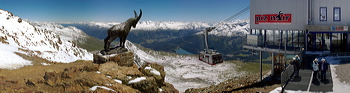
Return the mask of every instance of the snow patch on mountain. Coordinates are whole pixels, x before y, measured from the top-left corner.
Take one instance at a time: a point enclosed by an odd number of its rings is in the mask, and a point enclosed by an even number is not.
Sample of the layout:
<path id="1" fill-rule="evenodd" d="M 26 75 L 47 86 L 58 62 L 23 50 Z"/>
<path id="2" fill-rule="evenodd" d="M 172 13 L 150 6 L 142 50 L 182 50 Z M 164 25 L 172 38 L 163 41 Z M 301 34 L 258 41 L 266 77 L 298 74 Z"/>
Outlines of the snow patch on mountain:
<path id="1" fill-rule="evenodd" d="M 50 61 L 67 63 L 72 62 L 78 60 L 92 60 L 92 54 L 88 52 L 84 49 L 78 48 L 76 44 L 71 41 L 63 40 L 60 36 L 56 34 L 51 31 L 40 29 L 37 28 L 26 21 L 17 16 L 15 16 L 11 13 L 7 11 L 0 9 L 0 40 L 2 44 L 7 44 L 11 48 L 18 49 L 11 52 L 17 52 L 28 55 L 34 55 L 46 59 Z M 11 63 L 6 61 L 1 61 L 0 64 L 18 64 L 18 62 Z M 5 51 L 10 52 L 5 48 L 1 48 L 0 51 Z M 7 65 L 10 67 L 12 65 Z M 29 64 L 24 64 L 27 65 Z M 13 67 L 16 68 L 18 67 Z"/>
<path id="2" fill-rule="evenodd" d="M 31 61 L 25 60 L 13 52 L 17 52 L 19 50 L 16 48 L 6 44 L 0 43 L 0 48 L 1 46 L 2 50 L 0 50 L 0 68 L 5 69 L 15 69 L 28 65 L 32 65 Z"/>

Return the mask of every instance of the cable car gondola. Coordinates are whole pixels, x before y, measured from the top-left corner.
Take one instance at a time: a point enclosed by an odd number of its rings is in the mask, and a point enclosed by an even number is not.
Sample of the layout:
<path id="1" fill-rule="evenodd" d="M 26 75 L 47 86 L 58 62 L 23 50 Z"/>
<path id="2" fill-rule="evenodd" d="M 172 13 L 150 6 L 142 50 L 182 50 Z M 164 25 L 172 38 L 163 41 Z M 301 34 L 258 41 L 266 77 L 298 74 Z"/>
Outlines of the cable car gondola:
<path id="1" fill-rule="evenodd" d="M 211 49 L 209 49 L 208 40 L 208 32 L 213 31 L 211 30 L 215 29 L 215 27 L 208 27 L 210 28 L 206 28 L 204 35 L 205 39 L 205 46 L 206 48 L 202 51 L 200 51 L 199 56 L 199 60 L 200 60 L 211 65 L 215 65 L 216 64 L 221 63 L 223 62 L 223 58 L 221 53 L 220 53 L 215 50 Z"/>

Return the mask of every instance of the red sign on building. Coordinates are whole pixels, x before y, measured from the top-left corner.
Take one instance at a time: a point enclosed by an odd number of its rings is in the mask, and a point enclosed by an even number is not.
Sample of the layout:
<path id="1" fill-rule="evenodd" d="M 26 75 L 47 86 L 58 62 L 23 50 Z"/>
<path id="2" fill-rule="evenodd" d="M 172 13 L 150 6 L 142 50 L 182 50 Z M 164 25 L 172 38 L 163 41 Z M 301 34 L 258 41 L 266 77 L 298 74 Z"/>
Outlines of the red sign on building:
<path id="1" fill-rule="evenodd" d="M 292 14 L 263 14 L 261 15 L 255 15 L 255 24 L 286 24 L 291 23 L 292 19 Z"/>

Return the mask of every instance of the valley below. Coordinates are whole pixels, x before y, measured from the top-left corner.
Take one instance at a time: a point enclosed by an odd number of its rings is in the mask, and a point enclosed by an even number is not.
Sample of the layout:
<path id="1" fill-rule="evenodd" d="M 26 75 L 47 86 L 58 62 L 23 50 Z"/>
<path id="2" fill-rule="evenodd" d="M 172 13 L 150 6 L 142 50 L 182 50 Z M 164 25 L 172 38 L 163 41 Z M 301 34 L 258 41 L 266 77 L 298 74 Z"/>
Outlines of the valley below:
<path id="1" fill-rule="evenodd" d="M 199 23 L 185 23 L 161 22 L 149 22 L 146 24 L 144 24 L 148 22 L 141 22 L 137 28 L 132 29 L 127 38 L 130 41 L 143 47 L 151 49 L 157 51 L 161 51 L 173 53 L 177 53 L 177 50 L 180 49 L 188 54 L 197 55 L 205 48 L 203 32 L 205 28 L 210 26 L 209 24 Z M 253 54 L 249 51 L 244 51 L 241 45 L 245 44 L 246 40 L 245 34 L 248 33 L 244 30 L 247 25 L 247 20 L 223 24 L 223 26 L 219 26 L 215 32 L 209 33 L 209 48 L 214 49 L 223 54 L 225 60 L 238 60 L 253 61 L 258 59 L 255 57 L 247 58 Z M 73 26 L 80 29 L 88 35 L 99 40 L 99 44 L 94 43 L 94 45 L 103 45 L 103 40 L 107 35 L 107 30 L 112 26 L 119 23 L 61 23 L 59 24 L 65 27 Z M 86 45 L 80 47 L 89 46 L 90 40 L 86 40 L 87 42 L 82 42 Z M 119 37 L 115 41 L 114 45 L 117 45 L 119 41 Z M 266 54 L 262 57 L 267 58 Z M 91 50 L 99 50 L 97 49 L 88 49 Z M 168 27 L 162 27 L 164 26 L 170 26 Z"/>

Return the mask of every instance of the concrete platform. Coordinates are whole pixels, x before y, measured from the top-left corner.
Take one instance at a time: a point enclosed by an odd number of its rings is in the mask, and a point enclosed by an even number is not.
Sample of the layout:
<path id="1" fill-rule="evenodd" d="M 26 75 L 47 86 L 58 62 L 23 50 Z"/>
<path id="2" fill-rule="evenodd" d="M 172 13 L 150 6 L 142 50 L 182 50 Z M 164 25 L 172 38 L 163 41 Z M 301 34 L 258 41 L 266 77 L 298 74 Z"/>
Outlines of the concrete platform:
<path id="1" fill-rule="evenodd" d="M 329 69 L 326 74 L 326 78 L 327 78 L 326 80 L 314 79 L 311 84 L 309 91 L 312 92 L 332 92 L 333 90 L 333 81 L 331 76 L 331 72 L 330 69 Z"/>
<path id="2" fill-rule="evenodd" d="M 329 69 L 326 74 L 327 74 L 326 77 L 327 78 L 326 80 L 322 80 L 318 79 L 314 80 L 312 78 L 313 71 L 309 69 L 303 69 L 305 70 L 300 70 L 300 78 L 294 78 L 286 85 L 285 90 L 301 91 L 316 92 L 332 92 L 333 90 L 333 83 L 331 75 L 331 70 Z"/>

